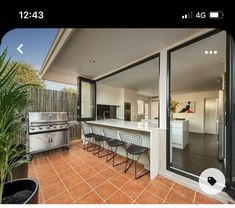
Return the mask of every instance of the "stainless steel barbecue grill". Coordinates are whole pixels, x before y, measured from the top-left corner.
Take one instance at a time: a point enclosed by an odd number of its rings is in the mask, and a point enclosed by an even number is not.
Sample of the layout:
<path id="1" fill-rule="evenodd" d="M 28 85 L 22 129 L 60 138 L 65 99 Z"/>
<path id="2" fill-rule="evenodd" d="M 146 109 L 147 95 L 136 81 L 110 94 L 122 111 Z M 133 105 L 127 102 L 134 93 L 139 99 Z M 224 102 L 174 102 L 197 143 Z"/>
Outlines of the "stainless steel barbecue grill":
<path id="1" fill-rule="evenodd" d="M 36 153 L 46 151 L 52 149 L 63 147 L 65 147 L 69 148 L 69 128 L 68 117 L 66 112 L 30 112 L 28 116 L 28 148 L 28 152 L 32 153 Z"/>

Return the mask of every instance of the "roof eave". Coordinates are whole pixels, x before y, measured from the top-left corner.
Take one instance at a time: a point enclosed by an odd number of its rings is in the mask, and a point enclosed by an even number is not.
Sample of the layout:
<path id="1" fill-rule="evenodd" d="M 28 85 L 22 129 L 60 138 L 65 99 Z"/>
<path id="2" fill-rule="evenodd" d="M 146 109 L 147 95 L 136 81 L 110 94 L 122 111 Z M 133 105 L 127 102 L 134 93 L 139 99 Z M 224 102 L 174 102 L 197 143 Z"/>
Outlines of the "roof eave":
<path id="1" fill-rule="evenodd" d="M 39 72 L 39 74 L 42 78 L 46 75 L 45 74 L 51 65 L 53 61 L 56 57 L 61 49 L 62 49 L 69 37 L 72 33 L 74 29 L 68 28 L 69 29 L 61 28 L 58 32 L 52 45 L 51 46 L 49 51 L 46 56 Z"/>

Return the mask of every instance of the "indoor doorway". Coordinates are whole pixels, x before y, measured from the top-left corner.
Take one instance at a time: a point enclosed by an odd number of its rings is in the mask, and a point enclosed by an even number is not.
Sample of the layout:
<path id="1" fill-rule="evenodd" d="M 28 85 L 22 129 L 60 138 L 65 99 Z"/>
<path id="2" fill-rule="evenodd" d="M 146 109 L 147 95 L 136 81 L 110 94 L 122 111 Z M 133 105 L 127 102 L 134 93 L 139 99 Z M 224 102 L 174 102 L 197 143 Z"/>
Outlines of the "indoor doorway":
<path id="1" fill-rule="evenodd" d="M 218 113 L 217 106 L 217 98 L 205 98 L 204 115 L 204 132 L 205 134 L 209 134 L 216 135 L 218 131 L 217 118 L 218 118 L 217 111 Z"/>

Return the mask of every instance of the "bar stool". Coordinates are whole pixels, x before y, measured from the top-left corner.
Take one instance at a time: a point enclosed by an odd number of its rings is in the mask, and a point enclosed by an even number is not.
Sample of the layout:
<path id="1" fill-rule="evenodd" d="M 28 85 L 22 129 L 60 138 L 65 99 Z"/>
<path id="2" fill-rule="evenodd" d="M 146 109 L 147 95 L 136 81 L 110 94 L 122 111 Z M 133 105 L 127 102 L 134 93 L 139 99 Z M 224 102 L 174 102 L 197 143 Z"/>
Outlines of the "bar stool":
<path id="1" fill-rule="evenodd" d="M 150 161 L 149 154 L 148 155 L 149 148 L 147 147 L 143 147 L 142 144 L 142 136 L 127 132 L 119 132 L 119 133 L 121 140 L 127 143 L 126 148 L 127 160 L 124 172 L 126 173 L 132 165 L 134 161 L 135 165 L 135 179 L 137 179 L 149 173 L 151 171 L 146 171 L 146 172 L 140 175 L 138 175 L 137 170 L 137 164 L 139 159 L 142 154 L 146 154 L 150 165 Z M 131 160 L 127 154 L 131 154 L 133 156 Z M 130 165 L 128 167 L 128 163 L 130 159 L 131 161 Z M 134 160 L 134 156 L 137 156 L 137 160 Z"/>
<path id="2" fill-rule="evenodd" d="M 125 148 L 126 143 L 118 138 L 118 134 L 117 134 L 116 130 L 109 128 L 103 128 L 104 136 L 109 139 L 106 141 L 108 145 L 108 152 L 106 158 L 106 162 L 110 162 L 108 161 L 112 160 L 112 163 L 113 167 L 127 162 L 127 160 L 124 161 L 119 163 L 115 164 L 114 159 L 117 155 L 117 151 L 118 147 L 122 147 L 121 146 Z M 111 159 L 110 157 L 109 159 L 109 155 L 112 155 Z M 114 150 L 113 152 L 113 148 L 115 148 Z"/>
<path id="3" fill-rule="evenodd" d="M 93 151 L 93 149 L 90 150 L 88 149 L 94 146 L 94 137 L 96 137 L 96 135 L 91 132 L 91 130 L 90 125 L 84 122 L 82 124 L 82 130 L 84 137 L 83 150 L 87 150 L 89 152 Z"/>
<path id="4" fill-rule="evenodd" d="M 100 151 L 101 152 L 105 149 L 104 146 L 104 142 L 109 140 L 109 138 L 107 138 L 103 135 L 103 131 L 102 128 L 99 127 L 95 125 L 91 125 L 92 131 L 93 134 L 95 135 L 94 138 L 95 143 L 93 151 L 93 155 L 98 154 L 98 156 L 99 158 L 104 157 L 108 154 L 100 155 Z M 98 147 L 98 148 L 95 147 L 99 146 Z M 98 146 L 97 144 L 98 142 Z"/>

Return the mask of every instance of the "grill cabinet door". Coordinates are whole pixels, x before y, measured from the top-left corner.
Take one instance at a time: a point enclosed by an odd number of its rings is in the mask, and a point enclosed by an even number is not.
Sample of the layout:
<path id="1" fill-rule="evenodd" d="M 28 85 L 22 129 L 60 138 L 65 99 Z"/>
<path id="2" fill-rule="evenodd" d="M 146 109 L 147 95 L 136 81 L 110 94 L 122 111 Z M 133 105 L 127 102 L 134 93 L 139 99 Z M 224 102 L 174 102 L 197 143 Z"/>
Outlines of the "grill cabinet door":
<path id="1" fill-rule="evenodd" d="M 54 147 L 66 145 L 68 140 L 68 130 L 62 130 L 64 131 L 59 131 L 51 132 L 51 145 L 52 149 Z"/>
<path id="2" fill-rule="evenodd" d="M 35 152 L 49 149 L 51 147 L 50 142 L 51 135 L 50 134 L 52 133 L 41 133 L 39 134 L 34 134 L 29 136 L 29 152 Z"/>

